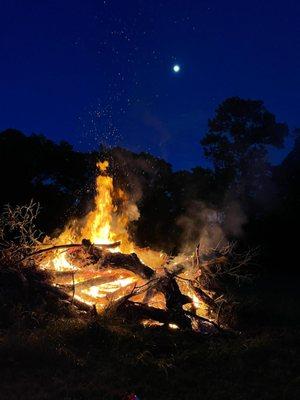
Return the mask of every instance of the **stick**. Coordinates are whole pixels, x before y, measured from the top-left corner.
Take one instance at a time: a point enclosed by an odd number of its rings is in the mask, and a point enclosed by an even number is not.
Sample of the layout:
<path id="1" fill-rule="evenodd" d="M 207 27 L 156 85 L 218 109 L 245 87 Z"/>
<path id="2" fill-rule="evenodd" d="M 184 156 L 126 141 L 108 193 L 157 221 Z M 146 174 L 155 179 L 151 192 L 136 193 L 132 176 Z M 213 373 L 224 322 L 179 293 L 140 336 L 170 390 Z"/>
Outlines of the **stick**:
<path id="1" fill-rule="evenodd" d="M 31 257 L 50 251 L 53 251 L 61 249 L 66 249 L 71 248 L 80 247 L 83 245 L 81 244 L 66 244 L 64 245 L 59 245 L 53 246 L 49 248 L 45 249 L 41 249 L 34 252 L 24 257 L 21 261 L 23 261 Z M 103 248 L 108 249 L 118 247 L 121 243 L 120 241 L 109 244 L 94 244 L 94 246 Z"/>

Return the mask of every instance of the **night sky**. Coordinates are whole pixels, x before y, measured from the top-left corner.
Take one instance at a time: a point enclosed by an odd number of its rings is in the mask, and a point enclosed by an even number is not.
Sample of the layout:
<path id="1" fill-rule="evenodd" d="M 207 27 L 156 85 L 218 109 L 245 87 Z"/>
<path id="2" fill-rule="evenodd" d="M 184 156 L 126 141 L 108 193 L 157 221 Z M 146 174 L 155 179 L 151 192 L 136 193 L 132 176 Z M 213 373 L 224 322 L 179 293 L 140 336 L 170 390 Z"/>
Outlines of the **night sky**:
<path id="1" fill-rule="evenodd" d="M 279 121 L 288 123 L 290 129 L 300 126 L 299 106 L 300 102 L 300 1 L 258 0 L 247 1 L 235 0 L 180 0 L 161 1 L 157 0 L 106 0 L 1 0 L 0 49 L 1 53 L 0 74 L 0 129 L 16 128 L 27 134 L 42 133 L 56 141 L 67 140 L 80 150 L 95 150 L 101 142 L 111 145 L 121 145 L 136 151 L 148 151 L 171 162 L 175 169 L 192 167 L 199 164 L 206 165 L 199 143 L 206 129 L 208 117 L 212 117 L 217 104 L 232 95 L 264 100 L 267 108 L 275 114 Z M 271 154 L 272 162 L 278 162 L 285 153 L 276 151 Z M 172 69 L 176 63 L 181 69 L 177 74 Z"/>

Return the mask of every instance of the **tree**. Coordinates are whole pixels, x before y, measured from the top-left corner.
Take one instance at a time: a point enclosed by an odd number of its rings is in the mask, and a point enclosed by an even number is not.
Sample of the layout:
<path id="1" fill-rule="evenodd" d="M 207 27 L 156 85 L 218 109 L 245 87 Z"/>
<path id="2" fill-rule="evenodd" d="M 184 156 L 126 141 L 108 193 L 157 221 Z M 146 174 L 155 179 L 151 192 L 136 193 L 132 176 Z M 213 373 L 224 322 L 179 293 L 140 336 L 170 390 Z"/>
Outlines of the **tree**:
<path id="1" fill-rule="evenodd" d="M 7 202 L 12 205 L 28 203 L 32 198 L 41 205 L 41 212 L 39 216 L 39 222 L 42 230 L 49 233 L 59 226 L 63 226 L 72 213 L 82 213 L 89 197 L 85 190 L 90 186 L 91 178 L 91 171 L 95 164 L 95 157 L 91 154 L 80 153 L 73 150 L 71 146 L 65 142 L 57 144 L 42 135 L 36 135 L 26 136 L 18 130 L 9 129 L 0 133 L 0 181 L 2 189 L 0 196 L 0 210 Z"/>
<path id="2" fill-rule="evenodd" d="M 276 122 L 275 116 L 266 109 L 262 101 L 256 100 L 242 99 L 238 97 L 233 97 L 227 99 L 218 107 L 214 118 L 208 121 L 208 131 L 201 142 L 206 156 L 213 162 L 214 167 L 217 178 L 221 181 L 224 191 L 228 190 L 232 190 L 240 197 L 254 197 L 270 173 L 269 164 L 267 158 L 268 146 L 283 147 L 284 139 L 288 134 L 288 128 L 286 124 Z"/>

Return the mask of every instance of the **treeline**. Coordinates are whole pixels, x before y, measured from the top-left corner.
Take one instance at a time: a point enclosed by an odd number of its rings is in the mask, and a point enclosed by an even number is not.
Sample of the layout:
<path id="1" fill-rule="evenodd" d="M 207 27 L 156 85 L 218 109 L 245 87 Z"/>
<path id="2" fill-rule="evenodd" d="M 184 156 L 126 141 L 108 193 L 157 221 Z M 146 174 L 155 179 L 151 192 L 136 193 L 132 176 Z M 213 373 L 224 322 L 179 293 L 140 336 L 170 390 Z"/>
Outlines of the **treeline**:
<path id="1" fill-rule="evenodd" d="M 32 198 L 41 204 L 40 227 L 47 234 L 53 234 L 55 230 L 61 229 L 69 218 L 84 215 L 93 205 L 96 161 L 106 159 L 110 162 L 110 171 L 119 187 L 125 189 L 139 206 L 140 218 L 131 225 L 131 233 L 140 245 L 162 249 L 174 254 L 179 250 L 187 232 L 183 222 L 189 219 L 194 221 L 194 227 L 201 229 L 201 218 L 197 219 L 196 213 L 203 208 L 226 210 L 234 204 L 239 208 L 239 215 L 231 215 L 232 220 L 242 214 L 241 227 L 238 231 L 232 228 L 234 221 L 229 221 L 224 227 L 232 237 L 238 234 L 241 242 L 248 246 L 259 246 L 261 250 L 261 262 L 267 267 L 276 270 L 296 268 L 300 193 L 300 139 L 296 138 L 294 147 L 281 164 L 275 167 L 269 163 L 268 152 L 271 147 L 283 148 L 284 140 L 289 134 L 288 126 L 277 122 L 275 116 L 267 110 L 262 102 L 237 98 L 229 98 L 218 107 L 214 116 L 208 123 L 208 129 L 201 142 L 206 156 L 212 161 L 213 169 L 196 167 L 190 171 L 173 172 L 170 164 L 147 153 L 137 154 L 122 148 L 109 149 L 100 146 L 98 151 L 87 153 L 74 151 L 71 145 L 65 142 L 57 144 L 41 135 L 26 136 L 19 131 L 8 129 L 0 134 L 0 175 L 1 183 L 0 206 L 26 203 Z M 193 225 L 188 234 L 193 235 Z"/>

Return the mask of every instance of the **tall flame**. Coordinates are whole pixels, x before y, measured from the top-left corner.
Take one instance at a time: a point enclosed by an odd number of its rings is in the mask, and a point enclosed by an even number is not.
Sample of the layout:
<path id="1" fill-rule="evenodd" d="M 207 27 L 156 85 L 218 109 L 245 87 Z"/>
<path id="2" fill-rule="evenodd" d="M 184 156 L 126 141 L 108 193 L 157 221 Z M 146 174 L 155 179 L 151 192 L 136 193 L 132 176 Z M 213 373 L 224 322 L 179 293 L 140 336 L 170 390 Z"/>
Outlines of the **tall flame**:
<path id="1" fill-rule="evenodd" d="M 120 251 L 123 253 L 129 253 L 136 252 L 141 259 L 150 266 L 154 268 L 161 266 L 164 261 L 164 255 L 162 253 L 148 249 L 142 249 L 135 245 L 130 238 L 127 228 L 130 221 L 138 218 L 139 214 L 137 206 L 130 201 L 126 193 L 120 189 L 115 189 L 112 177 L 108 175 L 107 170 L 109 166 L 108 160 L 96 163 L 99 173 L 96 179 L 96 195 L 94 200 L 95 206 L 93 210 L 87 214 L 87 216 L 81 220 L 77 220 L 71 221 L 58 238 L 54 239 L 54 244 L 79 243 L 85 238 L 96 244 L 107 244 L 119 241 L 121 242 L 120 247 L 111 251 Z M 52 260 L 56 270 L 71 269 L 70 265 L 65 258 L 64 253 L 60 253 Z"/>
<path id="2" fill-rule="evenodd" d="M 82 230 L 81 238 L 89 238 L 94 243 L 112 243 L 112 233 L 111 229 L 113 212 L 115 211 L 112 195 L 113 189 L 113 180 L 110 176 L 100 175 L 96 178 L 96 186 L 97 192 L 95 200 L 95 209 L 88 214 L 84 228 Z M 105 172 L 108 166 L 108 162 L 104 161 L 103 163 L 100 162 L 96 164 L 100 172 Z"/>

